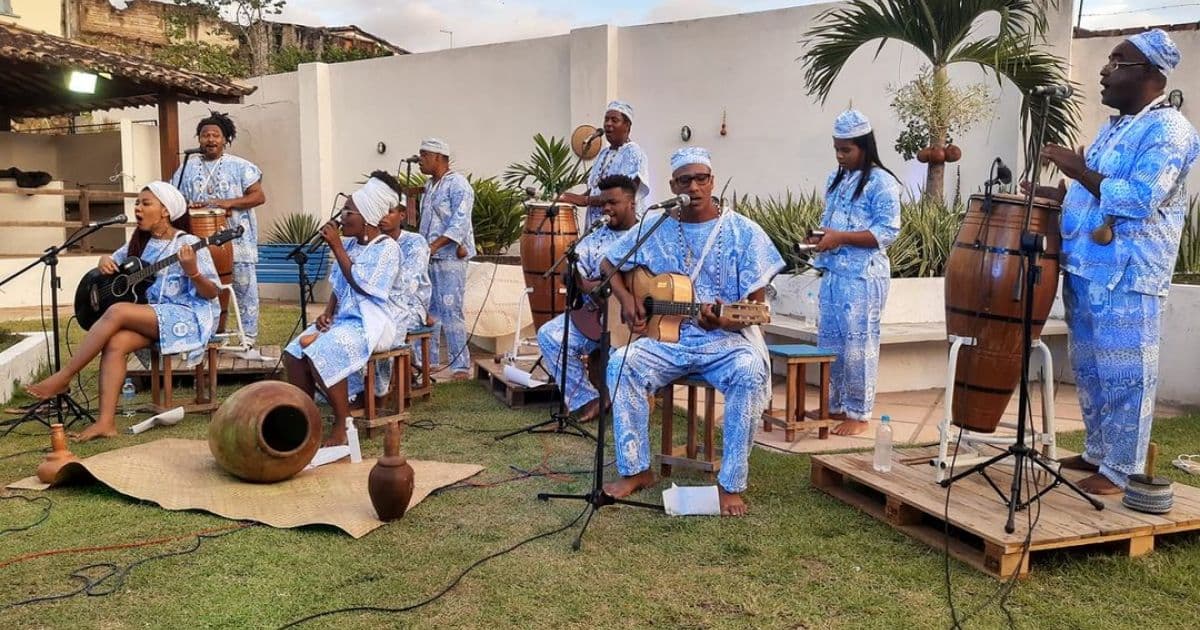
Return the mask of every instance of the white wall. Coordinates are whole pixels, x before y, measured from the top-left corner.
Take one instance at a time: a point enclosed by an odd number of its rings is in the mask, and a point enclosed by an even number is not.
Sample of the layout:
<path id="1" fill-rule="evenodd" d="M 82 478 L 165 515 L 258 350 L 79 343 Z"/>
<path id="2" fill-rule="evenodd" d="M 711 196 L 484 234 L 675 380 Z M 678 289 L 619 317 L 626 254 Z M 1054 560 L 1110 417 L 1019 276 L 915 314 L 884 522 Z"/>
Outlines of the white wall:
<path id="1" fill-rule="evenodd" d="M 1158 399 L 1196 406 L 1200 406 L 1200 384 L 1197 380 L 1197 358 L 1200 354 L 1200 318 L 1195 314 L 1200 313 L 1200 286 L 1190 285 L 1172 285 L 1163 315 L 1160 348 Z"/>
<path id="2" fill-rule="evenodd" d="M 1100 71 L 1106 62 L 1108 55 L 1126 36 L 1076 38 L 1072 42 L 1071 79 L 1080 85 L 1074 97 L 1081 107 L 1080 143 L 1087 145 L 1093 141 L 1099 129 L 1115 111 L 1100 103 Z M 1185 100 L 1181 111 L 1195 126 L 1200 120 L 1200 31 L 1173 31 L 1168 34 L 1180 48 L 1182 59 L 1180 64 L 1168 78 L 1167 90 L 1179 89 L 1183 92 Z M 1193 195 L 1200 192 L 1200 169 L 1193 167 L 1187 181 L 1189 193 Z"/>

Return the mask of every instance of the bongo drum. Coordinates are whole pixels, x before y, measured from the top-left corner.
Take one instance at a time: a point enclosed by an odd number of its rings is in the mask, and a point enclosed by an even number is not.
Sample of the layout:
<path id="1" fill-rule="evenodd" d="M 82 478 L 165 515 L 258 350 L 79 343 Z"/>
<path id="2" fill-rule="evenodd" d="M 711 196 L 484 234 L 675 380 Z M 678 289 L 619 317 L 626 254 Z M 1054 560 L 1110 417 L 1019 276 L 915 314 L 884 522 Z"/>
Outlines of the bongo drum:
<path id="1" fill-rule="evenodd" d="M 208 237 L 226 228 L 227 224 L 224 210 L 211 208 L 189 210 L 192 233 L 199 237 Z M 216 269 L 222 285 L 232 285 L 233 273 L 233 245 L 231 241 L 219 246 L 208 246 Z M 217 332 L 225 332 L 229 296 L 226 292 L 221 291 L 219 297 L 221 311 Z"/>
<path id="2" fill-rule="evenodd" d="M 994 194 L 990 211 L 985 212 L 983 195 L 971 195 L 967 212 L 949 257 L 945 277 L 945 304 L 948 335 L 975 338 L 975 346 L 961 346 L 957 367 L 952 405 L 954 425 L 983 434 L 994 432 L 1019 381 L 1022 367 L 1022 327 L 1024 311 L 1023 301 L 1014 299 L 1016 286 L 1024 292 L 1023 259 L 1019 244 L 1025 221 L 1025 198 L 1018 195 Z M 1059 281 L 1061 242 L 1059 223 L 1061 205 L 1054 200 L 1035 198 L 1028 229 L 1045 237 L 1045 251 L 1038 259 L 1041 275 L 1033 296 L 1032 339 L 1038 338 L 1054 302 Z"/>
<path id="3" fill-rule="evenodd" d="M 524 229 L 520 241 L 520 255 L 526 286 L 532 290 L 529 299 L 534 326 L 539 328 L 566 308 L 565 296 L 560 290 L 563 286 L 560 275 L 561 267 L 547 278 L 542 277 L 546 272 L 578 237 L 575 206 L 563 203 L 533 202 L 527 204 L 527 215 Z M 552 207 L 558 211 L 554 216 L 547 216 Z"/>

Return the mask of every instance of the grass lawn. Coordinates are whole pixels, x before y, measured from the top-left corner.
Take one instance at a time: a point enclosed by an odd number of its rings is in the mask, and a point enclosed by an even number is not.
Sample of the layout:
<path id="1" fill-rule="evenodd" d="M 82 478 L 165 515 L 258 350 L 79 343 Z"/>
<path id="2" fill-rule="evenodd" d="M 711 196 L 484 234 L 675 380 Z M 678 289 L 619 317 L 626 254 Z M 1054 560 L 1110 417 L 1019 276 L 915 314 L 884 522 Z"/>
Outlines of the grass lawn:
<path id="1" fill-rule="evenodd" d="M 931 628 L 948 626 L 942 554 L 811 488 L 808 457 L 755 450 L 751 458 L 750 517 L 677 519 L 630 508 L 604 508 L 591 524 L 580 553 L 569 549 L 574 530 L 539 540 L 480 566 L 443 598 L 416 611 L 398 614 L 353 613 L 324 618 L 305 627 L 560 627 Z M 429 498 L 404 518 L 357 541 L 328 527 L 280 530 L 257 525 L 204 543 L 196 553 L 146 562 L 96 590 L 116 590 L 104 597 L 85 596 L 0 610 L 0 628 L 51 627 L 274 627 L 325 609 L 353 605 L 400 607 L 421 601 L 440 590 L 472 562 L 533 535 L 566 525 L 583 509 L 577 502 L 540 503 L 533 496 L 539 491 L 586 492 L 588 475 L 530 478 L 488 487 L 453 489 Z M 1186 535 L 1161 540 L 1154 554 L 1134 560 L 1107 553 L 1063 552 L 1035 558 L 1032 576 L 1017 587 L 1008 605 L 1019 626 L 1053 628 L 1192 627 L 1200 613 L 1200 536 Z M 173 512 L 126 498 L 98 484 L 45 493 L 54 501 L 47 520 L 24 532 L 0 533 L 0 604 L 72 591 L 82 582 L 71 575 L 81 566 L 99 563 L 125 565 L 156 554 L 190 548 L 196 531 L 235 525 L 229 521 L 199 512 Z M 411 421 L 433 424 L 409 428 L 405 446 L 409 457 L 481 464 L 487 469 L 471 482 L 499 482 L 543 463 L 557 471 L 577 471 L 590 466 L 592 449 L 579 437 L 518 436 L 496 445 L 493 432 L 543 419 L 545 411 L 508 411 L 477 384 L 439 384 L 432 402 L 417 404 Z M 47 441 L 36 424 L 0 440 L 0 483 L 32 475 Z M 205 439 L 207 429 L 201 417 L 189 417 L 175 427 L 72 447 L 79 456 L 167 437 Z M 1154 430 L 1165 463 L 1181 452 L 1200 453 L 1200 427 L 1194 417 L 1160 421 Z M 959 610 L 972 609 L 989 597 L 1000 583 L 952 561 L 954 593 Z M 148 547 L 45 556 L 6 565 L 19 556 L 54 549 L 114 545 L 173 536 L 181 539 Z M 0 530 L 35 522 L 43 507 L 10 499 L 0 503 Z M 282 340 L 294 324 L 295 309 L 265 308 L 263 340 Z M 967 626 L 989 628 L 1006 625 L 1003 611 L 991 604 Z M 1200 481 L 1164 464 L 1162 472 L 1185 484 Z M 1080 449 L 1081 435 L 1063 437 L 1064 448 Z M 363 443 L 370 456 L 381 451 L 380 439 Z M 37 329 L 36 321 L 12 324 L 14 330 Z M 657 490 L 637 497 L 658 503 Z M 700 483 L 686 474 L 675 481 Z"/>

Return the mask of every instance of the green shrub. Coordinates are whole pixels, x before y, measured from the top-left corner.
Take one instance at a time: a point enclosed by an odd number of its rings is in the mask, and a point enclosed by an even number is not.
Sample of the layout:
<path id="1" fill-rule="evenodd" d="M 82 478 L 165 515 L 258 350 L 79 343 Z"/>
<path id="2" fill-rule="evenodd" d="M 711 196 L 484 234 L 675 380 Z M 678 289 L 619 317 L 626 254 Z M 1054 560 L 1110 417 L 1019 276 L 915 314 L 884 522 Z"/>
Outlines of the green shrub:
<path id="1" fill-rule="evenodd" d="M 808 195 L 795 196 L 788 190 L 781 199 L 774 196 L 764 198 L 734 195 L 736 211 L 757 223 L 767 234 L 788 265 L 785 272 L 792 272 L 803 267 L 803 259 L 794 252 L 794 244 L 803 240 L 809 231 L 819 225 L 823 209 L 823 197 L 815 191 Z"/>
<path id="2" fill-rule="evenodd" d="M 309 237 L 320 227 L 320 219 L 309 214 L 301 213 L 291 213 L 277 219 L 267 237 L 265 242 L 272 244 L 296 244 L 304 242 Z"/>
<path id="3" fill-rule="evenodd" d="M 1175 267 L 1175 274 L 1182 276 L 1189 276 L 1194 280 L 1200 273 L 1200 202 L 1200 198 L 1194 197 L 1190 200 L 1188 211 L 1185 216 L 1179 251 Z"/>
<path id="4" fill-rule="evenodd" d="M 475 194 L 472 218 L 476 247 L 480 254 L 491 255 L 502 254 L 519 239 L 523 229 L 524 218 L 523 195 L 520 191 L 506 186 L 495 178 L 472 179 L 468 176 Z"/>
<path id="5" fill-rule="evenodd" d="M 548 140 L 540 133 L 533 138 L 536 147 L 527 162 L 510 164 L 502 176 L 503 182 L 513 189 L 522 189 L 531 178 L 539 189 L 539 199 L 548 200 L 557 193 L 566 191 L 573 187 L 586 181 L 586 174 L 571 151 L 569 144 L 565 139 L 551 136 Z"/>

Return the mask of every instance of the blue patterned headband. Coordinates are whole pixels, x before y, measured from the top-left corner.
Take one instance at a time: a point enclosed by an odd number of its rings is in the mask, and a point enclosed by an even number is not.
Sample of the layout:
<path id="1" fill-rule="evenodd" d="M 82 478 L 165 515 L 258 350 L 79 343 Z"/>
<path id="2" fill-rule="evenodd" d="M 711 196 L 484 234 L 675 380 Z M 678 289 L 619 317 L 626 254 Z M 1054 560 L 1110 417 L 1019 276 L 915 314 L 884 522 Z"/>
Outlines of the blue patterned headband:
<path id="1" fill-rule="evenodd" d="M 607 106 L 606 111 L 616 111 L 622 114 L 632 123 L 634 110 L 631 104 L 620 100 L 612 100 Z"/>
<path id="2" fill-rule="evenodd" d="M 1179 49 L 1166 33 L 1160 29 L 1153 29 L 1128 38 L 1128 41 L 1141 51 L 1148 61 L 1158 68 L 1165 75 L 1169 75 L 1181 61 L 1181 55 Z"/>
<path id="3" fill-rule="evenodd" d="M 850 139 L 864 136 L 872 132 L 871 124 L 865 115 L 858 111 L 850 108 L 838 116 L 835 120 L 833 130 L 833 137 L 836 139 Z"/>
<path id="4" fill-rule="evenodd" d="M 711 156 L 708 150 L 701 147 L 684 147 L 675 151 L 670 158 L 670 165 L 673 172 L 685 166 L 693 164 L 702 164 L 711 168 Z"/>

